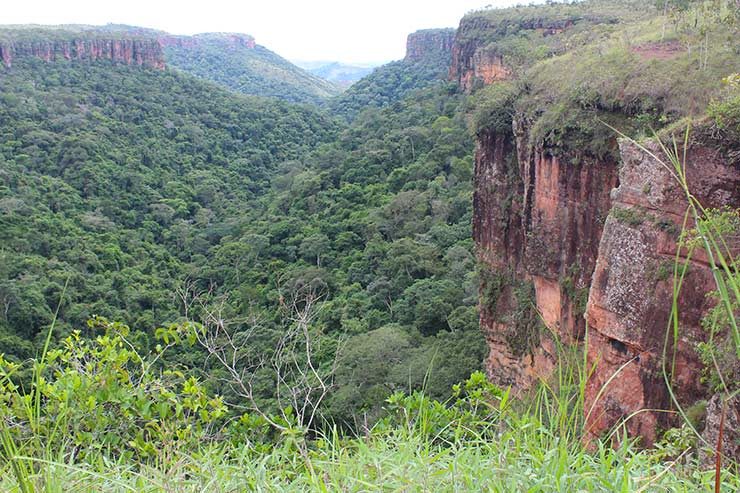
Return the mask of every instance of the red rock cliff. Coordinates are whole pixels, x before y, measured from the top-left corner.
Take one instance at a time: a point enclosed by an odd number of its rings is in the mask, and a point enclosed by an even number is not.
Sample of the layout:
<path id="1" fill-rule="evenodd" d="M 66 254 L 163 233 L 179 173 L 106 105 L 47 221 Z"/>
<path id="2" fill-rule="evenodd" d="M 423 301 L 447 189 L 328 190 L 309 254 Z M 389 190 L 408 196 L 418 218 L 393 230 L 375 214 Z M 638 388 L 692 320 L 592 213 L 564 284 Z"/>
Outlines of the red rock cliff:
<path id="1" fill-rule="evenodd" d="M 684 195 L 668 171 L 636 146 L 622 141 L 619 162 L 570 153 L 554 156 L 545 149 L 528 145 L 526 124 L 516 121 L 512 132 L 479 132 L 476 149 L 473 232 L 481 268 L 481 326 L 491 348 L 486 366 L 490 377 L 497 383 L 522 388 L 551 373 L 555 363 L 555 342 L 579 343 L 589 322 L 587 360 L 594 371 L 586 387 L 587 430 L 596 437 L 629 416 L 628 431 L 650 445 L 656 438 L 656 430 L 674 424 L 671 414 L 660 410 L 671 410 L 670 395 L 662 372 L 662 356 L 672 299 L 672 266 L 677 250 L 677 238 L 687 205 Z M 670 379 L 678 400 L 689 405 L 706 395 L 700 381 L 702 366 L 695 349 L 704 336 L 700 321 L 712 304 L 707 295 L 715 286 L 705 255 L 695 253 L 680 295 L 680 337 L 675 348 L 676 360 Z M 695 195 L 706 208 L 740 205 L 740 161 L 735 154 L 723 152 L 707 131 L 699 129 L 688 154 L 687 174 Z M 650 147 L 658 155 L 658 145 Z"/>
<path id="2" fill-rule="evenodd" d="M 672 408 L 662 369 L 664 344 L 672 302 L 672 267 L 677 251 L 677 236 L 682 224 L 687 205 L 686 197 L 667 169 L 633 143 L 621 142 L 620 186 L 612 192 L 613 207 L 607 219 L 600 242 L 596 267 L 591 285 L 586 318 L 589 325 L 588 362 L 596 368 L 586 388 L 586 399 L 591 409 L 587 425 L 592 435 L 598 435 L 626 417 L 636 413 L 626 424 L 631 435 L 643 437 L 647 445 L 656 439 L 656 429 L 674 424 L 670 414 L 647 410 Z M 706 336 L 701 327 L 701 319 L 713 303 L 705 296 L 716 287 L 704 252 L 693 255 L 678 301 L 680 332 L 676 348 L 668 347 L 668 355 L 675 350 L 676 358 L 670 378 L 677 398 L 684 405 L 694 403 L 704 392 L 699 380 L 702 366 L 696 353 L 696 344 Z M 688 152 L 686 166 L 687 177 L 696 198 L 706 207 L 738 206 L 740 202 L 740 159 L 731 160 L 710 136 L 697 129 L 697 135 Z M 657 143 L 648 146 L 655 155 L 661 156 Z"/>
<path id="3" fill-rule="evenodd" d="M 455 29 L 428 29 L 415 32 L 408 35 L 407 39 L 405 59 L 411 61 L 419 61 L 432 56 L 449 56 L 452 49 L 455 33 Z"/>
<path id="4" fill-rule="evenodd" d="M 488 373 L 499 383 L 525 388 L 540 376 L 547 376 L 554 363 L 554 341 L 539 334 L 540 318 L 559 339 L 568 342 L 579 340 L 586 329 L 583 314 L 592 272 L 595 266 L 602 225 L 611 205 L 610 192 L 617 182 L 615 161 L 599 161 L 586 155 L 553 156 L 545 148 L 528 146 L 527 130 L 522 123 L 515 125 L 516 132 L 503 135 L 485 131 L 478 136 L 476 155 L 473 233 L 482 267 L 481 325 L 489 342 L 490 350 L 487 366 Z"/>
<path id="5" fill-rule="evenodd" d="M 73 60 L 110 60 L 117 63 L 163 69 L 165 65 L 163 53 L 159 42 L 155 39 L 110 39 L 100 38 L 88 39 L 81 38 L 62 41 L 46 41 L 42 40 L 9 42 L 0 43 L 0 57 L 6 67 L 10 67 L 15 59 L 23 57 L 36 57 L 48 61 L 60 59 Z"/>

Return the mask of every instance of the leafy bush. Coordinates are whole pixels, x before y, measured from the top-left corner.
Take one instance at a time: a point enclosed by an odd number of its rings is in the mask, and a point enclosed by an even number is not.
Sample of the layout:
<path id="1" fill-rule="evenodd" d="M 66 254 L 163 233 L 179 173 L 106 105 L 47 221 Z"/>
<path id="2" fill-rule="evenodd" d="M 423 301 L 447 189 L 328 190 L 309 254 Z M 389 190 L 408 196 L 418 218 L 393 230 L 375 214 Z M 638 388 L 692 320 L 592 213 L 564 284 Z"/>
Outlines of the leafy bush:
<path id="1" fill-rule="evenodd" d="M 31 388 L 22 388 L 13 382 L 20 365 L 1 359 L 0 416 L 4 427 L 5 441 L 13 440 L 26 455 L 43 456 L 44 451 L 73 450 L 76 460 L 91 460 L 103 453 L 125 460 L 142 461 L 155 460 L 167 451 L 195 447 L 219 433 L 228 410 L 220 397 L 210 395 L 199 380 L 176 369 L 163 369 L 157 362 L 165 349 L 159 346 L 153 354 L 141 355 L 128 339 L 129 327 L 97 317 L 89 322 L 89 329 L 100 334 L 92 338 L 82 338 L 80 331 L 75 331 L 63 341 L 62 347 L 49 351 L 45 358 L 35 362 L 34 369 L 37 376 Z M 3 459 L 9 460 L 7 448 Z"/>

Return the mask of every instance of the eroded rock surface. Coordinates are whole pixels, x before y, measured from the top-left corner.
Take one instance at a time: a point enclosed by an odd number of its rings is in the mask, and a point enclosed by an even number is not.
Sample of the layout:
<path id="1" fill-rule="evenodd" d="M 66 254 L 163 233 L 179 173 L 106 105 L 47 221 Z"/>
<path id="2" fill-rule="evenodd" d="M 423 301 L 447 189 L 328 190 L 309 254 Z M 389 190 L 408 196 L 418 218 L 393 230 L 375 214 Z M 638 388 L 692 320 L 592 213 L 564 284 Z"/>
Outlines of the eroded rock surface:
<path id="1" fill-rule="evenodd" d="M 128 65 L 136 65 L 159 69 L 163 69 L 165 65 L 163 52 L 159 42 L 155 39 L 96 38 L 90 39 L 79 38 L 65 41 L 46 41 L 42 40 L 10 42 L 0 43 L 0 57 L 6 67 L 11 67 L 14 59 L 25 57 L 35 57 L 49 62 L 60 59 L 69 60 L 107 60 Z"/>
<path id="2" fill-rule="evenodd" d="M 716 286 L 704 251 L 694 251 L 678 300 L 680 313 L 678 335 L 673 345 L 673 337 L 668 337 L 667 360 L 663 356 L 673 296 L 673 266 L 679 247 L 677 243 L 687 205 L 684 193 L 668 169 L 634 144 L 624 140 L 621 144 L 620 186 L 612 193 L 613 207 L 605 224 L 591 285 L 586 317 L 590 330 L 587 350 L 589 365 L 595 365 L 595 370 L 587 385 L 586 398 L 590 411 L 587 426 L 594 437 L 609 429 L 622 419 L 631 416 L 626 424 L 632 436 L 642 436 L 647 445 L 656 439 L 656 429 L 674 424 L 674 414 L 658 411 L 672 409 L 663 368 L 679 401 L 687 405 L 699 399 L 705 391 L 700 381 L 702 365 L 696 352 L 697 343 L 705 337 L 700 321 L 713 302 L 707 295 Z M 692 144 L 687 156 L 686 173 L 694 195 L 707 208 L 740 205 L 740 162 L 730 162 L 718 145 L 699 136 Z M 650 151 L 661 156 L 657 143 L 649 143 Z M 682 249 L 679 255 L 684 257 L 686 250 Z"/>

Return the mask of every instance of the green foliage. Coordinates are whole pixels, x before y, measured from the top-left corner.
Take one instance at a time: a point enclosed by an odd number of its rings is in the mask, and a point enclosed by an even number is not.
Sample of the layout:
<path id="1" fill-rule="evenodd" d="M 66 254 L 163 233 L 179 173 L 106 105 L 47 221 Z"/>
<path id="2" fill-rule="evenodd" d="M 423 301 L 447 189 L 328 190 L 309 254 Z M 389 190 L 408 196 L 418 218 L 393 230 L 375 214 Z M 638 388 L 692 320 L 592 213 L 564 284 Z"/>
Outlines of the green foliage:
<path id="1" fill-rule="evenodd" d="M 564 276 L 562 276 L 559 282 L 562 293 L 567 296 L 574 305 L 575 313 L 575 317 L 581 317 L 585 314 L 587 306 L 589 291 L 589 286 L 580 284 L 581 274 L 581 269 L 577 262 L 569 266 Z"/>
<path id="2" fill-rule="evenodd" d="M 500 57 L 505 65 L 515 76 L 519 76 L 536 63 L 599 40 L 617 29 L 619 25 L 647 19 L 656 15 L 656 10 L 640 0 L 589 0 L 578 2 L 549 2 L 544 5 L 520 5 L 508 8 L 492 8 L 468 13 L 461 22 L 458 38 L 461 45 L 476 45 L 481 52 Z"/>
<path id="3" fill-rule="evenodd" d="M 0 489 L 7 491 L 63 491 L 74 487 L 75 491 L 211 491 L 236 490 L 325 491 L 399 489 L 411 491 L 464 491 L 468 490 L 517 491 L 536 489 L 548 491 L 710 491 L 715 472 L 701 467 L 688 451 L 694 442 L 686 430 L 667 433 L 655 451 L 640 450 L 627 439 L 617 446 L 597 441 L 589 452 L 578 434 L 582 423 L 572 417 L 583 416 L 582 401 L 572 399 L 570 384 L 583 385 L 582 373 L 561 366 L 559 380 L 540 385 L 535 403 L 525 410 L 510 391 L 494 386 L 478 371 L 453 387 L 451 397 L 442 403 L 421 393 L 394 392 L 385 402 L 389 415 L 358 437 L 343 437 L 334 429 L 295 446 L 304 439 L 287 432 L 269 446 L 251 439 L 262 424 L 247 415 L 231 423 L 226 437 L 224 433 L 194 433 L 174 440 L 149 428 L 139 432 L 152 434 L 151 443 L 157 446 L 146 455 L 123 459 L 120 447 L 99 448 L 94 436 L 85 436 L 80 448 L 51 446 L 45 451 L 28 447 L 20 449 L 33 465 L 23 483 L 7 472 L 12 467 L 6 455 L 0 456 Z M 114 333 L 95 342 L 74 341 L 55 356 L 60 375 L 44 381 L 45 386 L 61 389 L 78 380 L 99 388 L 93 375 L 106 375 L 122 387 L 134 376 L 141 376 L 125 342 L 121 348 L 121 325 L 102 323 Z M 143 378 L 141 405 L 125 408 L 130 412 L 152 413 L 156 421 L 160 409 L 178 410 L 172 403 L 179 402 L 194 424 L 214 423 L 191 411 L 201 403 L 203 394 L 187 375 L 171 380 L 167 371 Z M 84 406 L 71 412 L 84 418 L 115 409 L 132 401 L 118 402 L 119 392 L 100 394 L 93 412 Z M 740 486 L 735 465 L 721 471 L 720 487 L 731 492 Z M 75 370 L 80 350 L 97 373 L 64 372 L 70 362 Z M 12 415 L 13 408 L 6 408 L 4 418 L 20 424 L 24 415 Z M 153 392 L 143 393 L 144 388 L 159 381 Z M 116 428 L 112 427 L 93 427 L 104 434 Z M 44 410 L 44 420 L 60 415 Z M 47 430 L 42 428 L 37 444 L 41 444 Z M 62 414 L 60 432 L 68 423 Z M 665 458 L 682 459 L 665 463 Z M 173 424 L 184 422 L 170 417 Z"/>
<path id="4" fill-rule="evenodd" d="M 433 52 L 421 60 L 405 60 L 395 61 L 374 69 L 372 73 L 354 84 L 343 93 L 330 102 L 329 106 L 337 113 L 350 120 L 356 117 L 359 113 L 368 108 L 383 108 L 398 103 L 414 92 L 424 88 L 437 87 L 445 87 L 442 81 L 446 78 L 450 60 L 450 53 Z"/>
<path id="5" fill-rule="evenodd" d="M 523 281 L 516 284 L 513 289 L 513 295 L 515 307 L 509 317 L 508 324 L 509 329 L 505 335 L 509 347 L 515 356 L 522 356 L 526 354 L 531 354 L 540 341 L 540 331 L 543 326 L 536 304 L 534 285 L 531 282 Z"/>
<path id="6" fill-rule="evenodd" d="M 643 209 L 636 207 L 627 208 L 621 207 L 613 207 L 608 213 L 618 221 L 633 227 L 638 227 L 648 220 L 649 218 Z"/>
<path id="7" fill-rule="evenodd" d="M 258 96 L 273 97 L 296 103 L 311 103 L 318 104 L 339 93 L 339 89 L 330 83 L 303 70 L 262 46 L 258 45 L 253 48 L 246 47 L 236 42 L 227 34 L 204 34 L 194 36 L 191 43 L 186 43 L 182 46 L 173 45 L 164 47 L 166 61 L 171 66 L 206 80 L 212 81 L 237 92 Z"/>
<path id="8" fill-rule="evenodd" d="M 0 74 L 0 92 L 7 103 L 0 106 L 0 159 L 4 163 L 0 175 L 0 261 L 2 310 L 0 329 L 32 342 L 51 319 L 52 309 L 59 301 L 60 286 L 70 277 L 70 288 L 63 302 L 58 325 L 62 334 L 95 314 L 118 319 L 140 330 L 152 330 L 157 321 L 173 321 L 180 315 L 172 296 L 181 279 L 204 269 L 203 278 L 218 282 L 222 271 L 205 268 L 205 260 L 236 225 L 235 219 L 259 193 L 263 193 L 278 163 L 300 156 L 310 147 L 332 136 L 333 123 L 309 108 L 234 95 L 179 73 L 108 65 L 18 59 L 11 70 Z M 233 267 L 234 255 L 217 259 Z"/>
<path id="9" fill-rule="evenodd" d="M 725 78 L 726 92 L 721 99 L 717 99 L 711 102 L 707 110 L 708 115 L 715 123 L 720 130 L 726 133 L 726 140 L 733 142 L 740 140 L 740 75 L 736 73 Z"/>
<path id="10" fill-rule="evenodd" d="M 534 286 L 532 282 L 518 279 L 513 272 L 502 269 L 492 269 L 484 265 L 479 265 L 478 271 L 481 282 L 480 297 L 482 307 L 492 319 L 502 322 L 506 328 L 503 335 L 512 353 L 516 356 L 522 356 L 531 352 L 540 340 L 540 332 L 542 325 L 536 305 Z"/>
<path id="11" fill-rule="evenodd" d="M 506 82 L 502 82 L 492 84 L 475 94 L 478 102 L 475 107 L 474 120 L 474 126 L 476 133 L 486 130 L 492 131 L 498 134 L 502 134 L 507 135 L 513 132 L 512 125 L 514 114 L 514 104 L 518 91 L 512 83 Z"/>
<path id="12" fill-rule="evenodd" d="M 504 128 L 511 112 L 520 121 L 530 122 L 528 136 L 530 145 L 543 148 L 552 155 L 573 154 L 618 159 L 618 151 L 612 127 L 635 138 L 652 135 L 652 130 L 663 127 L 690 115 L 702 114 L 707 108 L 721 129 L 732 139 L 735 119 L 731 85 L 724 92 L 720 80 L 737 69 L 737 23 L 731 15 L 734 8 L 727 2 L 694 2 L 686 12 L 687 20 L 668 40 L 658 11 L 645 3 L 628 1 L 610 2 L 593 0 L 579 3 L 497 9 L 469 14 L 470 19 L 463 21 L 461 35 L 475 41 L 480 50 L 495 52 L 513 73 L 514 81 L 501 88 L 499 83 L 483 90 L 477 98 L 476 129 L 489 125 Z M 660 49 L 674 46 L 671 56 L 661 56 Z M 513 110 L 508 107 L 513 99 L 515 103 Z M 512 95 L 510 84 L 516 88 Z"/>
<path id="13" fill-rule="evenodd" d="M 221 397 L 209 395 L 196 378 L 175 369 L 164 370 L 155 365 L 161 354 L 162 348 L 147 356 L 140 355 L 127 338 L 131 335 L 127 326 L 95 318 L 88 323 L 89 329 L 99 334 L 91 339 L 81 337 L 80 331 L 75 331 L 63 341 L 60 348 L 49 351 L 45 359 L 34 363 L 39 376 L 30 389 L 23 389 L 13 382 L 19 366 L 0 358 L 0 419 L 7 428 L 3 431 L 28 455 L 41 456 L 45 450 L 74 450 L 77 459 L 90 459 L 113 450 L 125 460 L 144 461 L 157 458 L 167 449 L 194 446 L 216 431 L 227 411 Z M 37 398 L 44 402 L 37 414 L 31 403 Z"/>
<path id="14" fill-rule="evenodd" d="M 740 389 L 740 340 L 737 336 L 735 322 L 736 314 L 740 312 L 740 297 L 732 288 L 740 285 L 740 261 L 736 260 L 728 266 L 729 271 L 720 286 L 708 295 L 714 301 L 714 306 L 702 320 L 702 325 L 708 336 L 707 340 L 698 344 L 699 355 L 705 367 L 702 378 L 712 391 L 733 393 Z M 729 243 L 740 236 L 740 211 L 725 208 L 724 210 L 707 210 L 696 231 L 694 241 L 701 240 L 701 231 L 711 231 L 723 240 L 717 247 L 731 262 L 732 254 L 728 249 Z"/>
<path id="15" fill-rule="evenodd" d="M 512 282 L 512 274 L 488 268 L 486 265 L 478 264 L 478 273 L 480 280 L 480 291 L 481 305 L 490 313 L 495 314 L 497 310 L 497 305 L 499 300 L 503 294 L 504 288 Z"/>

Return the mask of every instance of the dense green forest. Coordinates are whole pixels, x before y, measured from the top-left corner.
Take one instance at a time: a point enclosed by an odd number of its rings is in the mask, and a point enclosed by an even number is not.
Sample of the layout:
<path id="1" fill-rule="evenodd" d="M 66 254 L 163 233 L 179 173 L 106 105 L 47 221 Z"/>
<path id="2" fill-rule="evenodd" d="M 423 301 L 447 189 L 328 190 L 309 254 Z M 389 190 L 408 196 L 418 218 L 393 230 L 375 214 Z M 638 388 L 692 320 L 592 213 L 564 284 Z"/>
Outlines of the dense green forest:
<path id="1" fill-rule="evenodd" d="M 113 63 L 19 58 L 0 70 L 0 487 L 4 491 L 563 491 L 711 491 L 716 473 L 700 462 L 696 440 L 685 428 L 667 431 L 651 451 L 616 431 L 593 444 L 584 443 L 584 390 L 589 370 L 579 349 L 563 349 L 552 379 L 519 394 L 489 383 L 481 370 L 488 349 L 478 323 L 479 272 L 471 236 L 475 136 L 485 128 L 511 132 L 515 111 L 526 116 L 534 129 L 528 137 L 552 150 L 582 148 L 597 156 L 615 152 L 612 124 L 639 139 L 688 115 L 688 101 L 698 101 L 727 135 L 740 135 L 738 78 L 716 76 L 738 61 L 732 17 L 712 17 L 713 30 L 702 31 L 701 71 L 664 60 L 639 64 L 621 41 L 659 38 L 666 25 L 670 42 L 701 31 L 686 20 L 713 2 L 658 2 L 665 11 L 630 0 L 590 2 L 487 10 L 470 14 L 491 24 L 460 34 L 461 40 L 489 46 L 517 76 L 467 94 L 449 79 L 450 53 L 433 51 L 425 59 L 396 61 L 378 68 L 343 93 L 302 72 L 262 46 L 242 50 L 217 35 L 200 37 L 198 50 L 164 47 L 169 65 L 164 71 Z M 723 465 L 716 479 L 728 492 L 740 486 L 736 465 Z M 45 35 L 39 26 L 19 34 L 24 40 Z M 546 30 L 576 24 L 562 35 Z"/>
<path id="2" fill-rule="evenodd" d="M 372 73 L 354 84 L 343 93 L 329 102 L 330 107 L 337 113 L 345 118 L 351 119 L 366 108 L 382 108 L 402 100 L 411 93 L 427 87 L 444 85 L 450 61 L 449 53 L 433 51 L 420 60 L 403 60 L 395 61 L 374 69 Z"/>
<path id="3" fill-rule="evenodd" d="M 171 66 L 244 94 L 272 97 L 292 102 L 318 104 L 339 93 L 340 89 L 328 81 L 299 68 L 263 46 L 246 47 L 232 38 L 242 36 L 219 33 L 201 34 L 188 38 L 183 37 L 184 45 L 172 44 L 164 48 L 166 62 Z"/>
<path id="4" fill-rule="evenodd" d="M 156 327 L 181 320 L 185 314 L 177 289 L 187 289 L 225 302 L 229 319 L 241 320 L 259 310 L 266 319 L 258 352 L 270 351 L 281 334 L 279 299 L 282 293 L 300 293 L 309 285 L 323 303 L 317 328 L 336 344 L 342 343 L 337 371 L 337 390 L 328 401 L 327 417 L 352 426 L 360 413 L 376 415 L 384 398 L 396 390 L 420 389 L 429 370 L 435 372 L 428 391 L 439 398 L 481 364 L 485 347 L 477 329 L 476 286 L 470 236 L 472 148 L 462 115 L 463 98 L 442 89 L 426 92 L 384 110 L 368 109 L 347 127 L 311 108 L 235 96 L 179 72 L 71 63 L 49 64 L 32 60 L 15 65 L 2 79 L 3 181 L 2 212 L 3 271 L 0 351 L 19 361 L 34 355 L 59 305 L 56 335 L 60 339 L 95 315 L 128 324 L 147 348 Z M 183 356 L 193 367 L 201 367 L 205 356 L 195 351 Z M 264 400 L 271 401 L 272 380 L 262 382 Z M 389 339 L 394 341 L 392 359 L 387 353 Z"/>
<path id="5" fill-rule="evenodd" d="M 95 312 L 148 330 L 178 313 L 171 299 L 172 289 L 188 263 L 197 263 L 226 232 L 234 214 L 269 186 L 271 176 L 278 163 L 298 157 L 337 131 L 330 119 L 309 108 L 236 96 L 185 75 L 100 64 L 48 63 L 31 60 L 18 64 L 2 77 L 3 192 L 4 330 L 31 341 L 49 324 L 66 279 L 73 274 L 60 314 L 61 327 L 79 326 Z"/>

